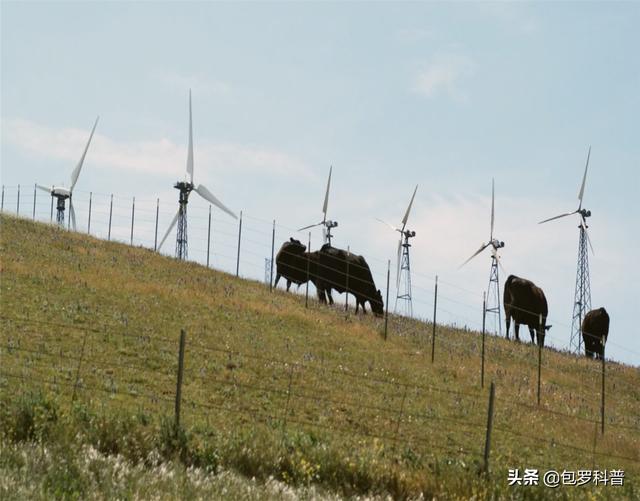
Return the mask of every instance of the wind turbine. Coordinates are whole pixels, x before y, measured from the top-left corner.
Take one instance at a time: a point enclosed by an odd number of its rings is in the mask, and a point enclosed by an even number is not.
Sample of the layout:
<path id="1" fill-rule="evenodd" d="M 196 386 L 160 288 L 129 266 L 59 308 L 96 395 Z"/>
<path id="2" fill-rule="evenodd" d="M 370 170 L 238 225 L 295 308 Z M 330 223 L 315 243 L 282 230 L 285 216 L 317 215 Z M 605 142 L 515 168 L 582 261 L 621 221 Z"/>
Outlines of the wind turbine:
<path id="1" fill-rule="evenodd" d="M 395 227 L 379 219 L 378 220 L 400 234 L 397 251 L 397 268 L 396 279 L 397 293 L 395 307 L 396 313 L 398 309 L 398 300 L 403 301 L 405 306 L 404 311 L 405 315 L 412 317 L 413 313 L 412 308 L 411 274 L 410 273 L 410 255 L 409 250 L 411 246 L 409 239 L 415 237 L 416 232 L 411 230 L 406 229 L 407 222 L 418 187 L 418 185 L 416 185 L 408 206 L 403 217 L 401 228 Z M 401 292 L 401 282 L 403 287 Z"/>
<path id="2" fill-rule="evenodd" d="M 589 162 L 591 147 L 589 147 L 582 183 L 580 187 L 578 195 L 579 205 L 575 211 L 559 215 L 539 222 L 540 224 L 564 217 L 579 214 L 579 238 L 578 257 L 571 333 L 570 342 L 570 349 L 577 353 L 581 352 L 583 342 L 581 332 L 582 319 L 591 310 L 591 302 L 590 281 L 587 244 L 591 249 L 593 254 L 593 249 L 587 229 L 586 218 L 591 217 L 591 211 L 582 207 Z"/>
<path id="3" fill-rule="evenodd" d="M 326 191 L 323 206 L 323 219 L 321 222 L 306 226 L 296 231 L 303 231 L 303 230 L 322 225 L 323 227 L 323 243 L 328 243 L 330 246 L 332 237 L 331 233 L 331 229 L 338 226 L 338 222 L 336 221 L 327 220 L 327 216 L 328 202 L 331 179 L 332 169 L 331 165 L 327 184 Z"/>
<path id="4" fill-rule="evenodd" d="M 487 300 L 485 309 L 485 313 L 492 313 L 497 316 L 498 324 L 498 332 L 501 336 L 501 313 L 499 283 L 499 267 L 501 267 L 500 258 L 497 253 L 498 249 L 505 247 L 504 242 L 494 238 L 495 206 L 495 186 L 494 179 L 492 179 L 492 195 L 491 210 L 490 233 L 490 239 L 486 244 L 482 244 L 478 250 L 459 267 L 461 268 L 488 247 L 491 247 L 491 267 L 488 287 L 487 292 Z"/>
<path id="5" fill-rule="evenodd" d="M 194 191 L 207 201 L 219 208 L 237 220 L 236 215 L 219 201 L 205 186 L 201 184 L 196 187 L 193 181 L 194 162 L 193 147 L 192 118 L 191 89 L 189 92 L 189 134 L 188 151 L 185 180 L 176 182 L 174 188 L 179 189 L 179 207 L 166 232 L 158 247 L 158 252 L 176 223 L 178 223 L 176 242 L 176 258 L 183 260 L 187 259 L 188 255 L 187 234 L 187 205 L 190 192 Z"/>
<path id="6" fill-rule="evenodd" d="M 56 210 L 56 221 L 59 226 L 64 227 L 65 215 L 64 217 L 66 199 L 69 199 L 70 221 L 75 232 L 76 228 L 76 222 L 75 213 L 72 201 L 72 193 L 79 176 L 91 141 L 99 119 L 99 115 L 96 119 L 83 153 L 78 163 L 72 172 L 69 187 L 57 186 L 47 187 L 37 184 L 38 188 L 48 193 L 57 200 Z"/>

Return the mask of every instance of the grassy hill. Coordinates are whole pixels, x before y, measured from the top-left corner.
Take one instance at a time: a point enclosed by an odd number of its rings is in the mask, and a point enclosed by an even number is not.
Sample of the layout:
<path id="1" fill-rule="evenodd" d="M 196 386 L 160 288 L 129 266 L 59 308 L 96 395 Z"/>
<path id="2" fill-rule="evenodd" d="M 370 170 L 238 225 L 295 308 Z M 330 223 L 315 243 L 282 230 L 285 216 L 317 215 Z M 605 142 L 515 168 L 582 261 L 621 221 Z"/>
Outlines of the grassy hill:
<path id="1" fill-rule="evenodd" d="M 434 364 L 431 360 L 431 324 L 390 316 L 388 340 L 382 338 L 384 319 L 345 313 L 344 306 L 328 308 L 296 296 L 191 263 L 179 262 L 142 249 L 104 241 L 3 215 L 0 219 L 1 282 L 0 287 L 0 498 L 96 497 L 307 498 L 360 495 L 449 499 L 494 498 L 631 499 L 640 497 L 640 380 L 638 368 L 607 362 L 605 434 L 600 434 L 600 363 L 545 348 L 542 355 L 541 405 L 537 405 L 537 348 L 489 336 L 486 340 L 485 387 L 480 387 L 481 337 L 478 333 L 437 325 Z M 625 470 L 624 486 L 508 487 L 507 469 Z M 186 333 L 180 429 L 173 424 L 180 330 Z M 490 380 L 496 383 L 496 395 L 488 474 L 482 474 Z"/>

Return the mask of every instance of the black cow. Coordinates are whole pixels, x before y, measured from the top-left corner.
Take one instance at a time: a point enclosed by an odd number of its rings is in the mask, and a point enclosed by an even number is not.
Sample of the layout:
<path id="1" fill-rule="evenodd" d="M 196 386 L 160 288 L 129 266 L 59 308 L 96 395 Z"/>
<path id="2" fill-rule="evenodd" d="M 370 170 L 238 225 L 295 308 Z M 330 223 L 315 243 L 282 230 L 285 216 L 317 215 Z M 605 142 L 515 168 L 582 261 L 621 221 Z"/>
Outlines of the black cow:
<path id="1" fill-rule="evenodd" d="M 544 346 L 545 331 L 552 327 L 546 324 L 548 309 L 547 302 L 543 291 L 532 282 L 525 279 L 510 275 L 505 282 L 504 291 L 504 306 L 506 325 L 506 337 L 509 339 L 510 322 L 513 317 L 515 325 L 515 336 L 519 342 L 519 325 L 523 324 L 528 326 L 531 337 L 531 342 L 534 343 L 534 330 L 537 334 L 537 341 L 540 346 Z"/>
<path id="2" fill-rule="evenodd" d="M 284 242 L 281 247 L 276 256 L 276 266 L 277 272 L 274 287 L 276 287 L 281 276 L 287 280 L 287 285 L 286 290 L 289 291 L 292 282 L 299 285 L 308 281 L 307 264 L 307 259 L 306 246 L 296 239 L 290 238 L 290 241 Z"/>
<path id="3" fill-rule="evenodd" d="M 608 335 L 610 319 L 608 314 L 604 307 L 589 311 L 583 320 L 581 328 L 587 358 L 591 358 L 602 359 L 604 356 L 604 350 Z"/>
<path id="4" fill-rule="evenodd" d="M 325 302 L 325 292 L 332 305 L 331 288 L 341 293 L 351 293 L 356 299 L 356 314 L 361 306 L 364 314 L 366 313 L 365 302 L 369 301 L 372 311 L 379 316 L 384 313 L 381 291 L 376 289 L 370 269 L 364 257 L 333 247 L 329 244 L 325 244 L 320 250 L 317 271 L 317 281 L 318 297 L 321 302 Z"/>

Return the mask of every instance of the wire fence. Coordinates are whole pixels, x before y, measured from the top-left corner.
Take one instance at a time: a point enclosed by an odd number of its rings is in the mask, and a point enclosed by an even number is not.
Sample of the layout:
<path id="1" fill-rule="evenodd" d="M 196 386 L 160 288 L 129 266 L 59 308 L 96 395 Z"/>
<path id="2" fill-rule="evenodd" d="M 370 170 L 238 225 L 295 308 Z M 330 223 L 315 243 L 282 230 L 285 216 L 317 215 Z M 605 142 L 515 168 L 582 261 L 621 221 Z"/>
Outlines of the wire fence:
<path id="1" fill-rule="evenodd" d="M 136 333 L 123 326 L 90 326 L 60 322 L 43 322 L 3 315 L 0 319 L 7 340 L 0 346 L 3 362 L 0 372 L 0 387 L 8 397 L 45 386 L 64 398 L 90 400 L 97 394 L 102 406 L 135 407 L 163 414 L 175 412 L 176 422 L 196 424 L 204 419 L 212 427 L 235 422 L 234 426 L 264 424 L 277 434 L 291 430 L 311 430 L 317 433 L 378 440 L 392 447 L 421 453 L 475 461 L 484 468 L 489 468 L 489 450 L 516 464 L 543 465 L 547 447 L 563 465 L 582 464 L 587 457 L 595 464 L 620 466 L 620 462 L 635 470 L 640 464 L 640 411 L 634 415 L 608 414 L 606 433 L 601 433 L 598 418 L 524 402 L 509 384 L 498 383 L 495 403 L 487 404 L 487 395 L 481 388 L 461 388 L 461 384 L 434 384 L 438 373 L 426 383 L 417 382 L 414 376 L 371 367 L 370 357 L 360 356 L 347 366 L 337 357 L 326 358 L 307 353 L 280 358 L 269 357 L 257 347 L 254 352 L 226 347 L 220 341 L 212 342 L 210 336 L 186 336 L 183 330 L 181 341 L 144 332 Z M 493 430 L 489 442 L 487 428 Z"/>

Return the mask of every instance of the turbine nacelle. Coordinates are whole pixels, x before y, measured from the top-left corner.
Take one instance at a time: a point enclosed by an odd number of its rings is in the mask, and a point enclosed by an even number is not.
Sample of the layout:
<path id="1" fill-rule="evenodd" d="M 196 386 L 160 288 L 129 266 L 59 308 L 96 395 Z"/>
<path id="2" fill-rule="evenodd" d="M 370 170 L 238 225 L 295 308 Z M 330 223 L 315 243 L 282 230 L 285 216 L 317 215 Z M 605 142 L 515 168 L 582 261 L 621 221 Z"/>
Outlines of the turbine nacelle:
<path id="1" fill-rule="evenodd" d="M 490 242 L 490 244 L 495 250 L 505 247 L 505 243 L 496 239 L 495 239 Z"/>
<path id="2" fill-rule="evenodd" d="M 71 196 L 71 192 L 68 188 L 60 187 L 53 187 L 50 192 L 52 196 L 65 198 L 69 198 Z"/>

